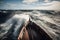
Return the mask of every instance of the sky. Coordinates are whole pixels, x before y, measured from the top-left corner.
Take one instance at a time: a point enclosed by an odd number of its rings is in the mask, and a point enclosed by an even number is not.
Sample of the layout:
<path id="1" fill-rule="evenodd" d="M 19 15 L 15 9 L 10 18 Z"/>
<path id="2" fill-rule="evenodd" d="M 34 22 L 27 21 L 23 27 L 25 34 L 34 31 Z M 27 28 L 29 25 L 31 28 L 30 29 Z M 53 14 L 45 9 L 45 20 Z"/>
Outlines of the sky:
<path id="1" fill-rule="evenodd" d="M 28 9 L 45 9 L 48 10 L 46 9 L 52 10 L 60 10 L 59 6 L 60 8 L 60 0 L 0 0 L 0 9 L 4 9 L 9 10 L 7 9 L 15 10 Z M 54 8 L 55 6 L 56 8 L 57 9 Z M 50 8 L 51 9 L 49 9 L 49 8 Z"/>

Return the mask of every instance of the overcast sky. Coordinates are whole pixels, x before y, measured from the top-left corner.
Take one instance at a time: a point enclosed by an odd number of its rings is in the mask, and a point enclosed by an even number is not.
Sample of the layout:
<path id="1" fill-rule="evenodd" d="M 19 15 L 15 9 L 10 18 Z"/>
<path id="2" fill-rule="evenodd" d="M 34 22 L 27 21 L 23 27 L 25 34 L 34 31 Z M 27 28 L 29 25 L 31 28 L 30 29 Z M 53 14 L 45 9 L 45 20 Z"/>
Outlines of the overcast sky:
<path id="1" fill-rule="evenodd" d="M 13 9 L 48 9 L 50 7 L 50 9 L 53 9 L 54 6 L 57 7 L 56 9 L 58 8 L 60 10 L 59 8 L 60 7 L 60 0 L 0 0 L 0 9 L 12 9 L 13 10 Z M 51 8 L 52 7 L 52 8 Z"/>

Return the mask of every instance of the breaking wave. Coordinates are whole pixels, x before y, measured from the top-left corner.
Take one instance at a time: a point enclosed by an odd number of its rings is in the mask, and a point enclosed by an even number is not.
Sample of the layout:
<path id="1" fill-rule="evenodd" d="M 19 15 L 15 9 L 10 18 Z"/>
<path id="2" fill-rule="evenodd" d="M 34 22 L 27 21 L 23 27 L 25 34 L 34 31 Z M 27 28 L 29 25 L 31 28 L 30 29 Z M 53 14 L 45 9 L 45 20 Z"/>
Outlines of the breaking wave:
<path id="1" fill-rule="evenodd" d="M 19 30 L 19 27 L 26 23 L 26 21 L 30 20 L 29 19 L 33 22 L 40 26 L 53 40 L 60 40 L 60 13 L 59 15 L 60 12 L 56 11 L 47 11 L 43 10 L 45 11 L 41 10 L 43 11 L 17 11 L 11 12 L 15 15 L 12 16 L 4 22 L 5 23 L 0 24 L 0 37 L 2 37 L 7 33 L 9 29 L 11 29 L 12 26 L 15 26 L 15 30 L 14 28 L 15 32 L 18 28 Z M 16 36 L 19 34 L 16 33 L 12 33 Z"/>

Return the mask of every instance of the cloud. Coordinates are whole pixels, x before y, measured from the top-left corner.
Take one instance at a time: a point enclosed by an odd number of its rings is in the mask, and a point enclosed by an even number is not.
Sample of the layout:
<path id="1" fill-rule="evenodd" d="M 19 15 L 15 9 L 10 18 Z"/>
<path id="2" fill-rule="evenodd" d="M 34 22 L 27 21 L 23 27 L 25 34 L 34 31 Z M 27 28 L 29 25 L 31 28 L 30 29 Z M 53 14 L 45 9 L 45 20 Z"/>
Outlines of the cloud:
<path id="1" fill-rule="evenodd" d="M 24 0 L 21 2 L 28 4 L 34 3 L 40 1 L 38 0 Z"/>
<path id="2" fill-rule="evenodd" d="M 19 10 L 23 9 L 21 10 L 27 9 L 32 10 L 30 9 L 35 10 L 33 9 L 42 10 L 60 10 L 60 2 L 58 1 L 54 1 L 52 2 L 46 3 L 42 3 L 30 4 L 24 4 L 20 3 L 22 4 L 18 3 L 11 3 L 1 4 L 0 9 L 6 9 L 9 10 L 7 9 L 15 10 Z M 30 2 L 32 3 L 36 2 L 35 0 L 34 2 Z"/>
<path id="3" fill-rule="evenodd" d="M 39 6 L 35 7 L 35 9 L 46 10 L 60 10 L 60 2 L 56 1 L 54 1 L 50 3 L 52 5 L 46 6 Z"/>

